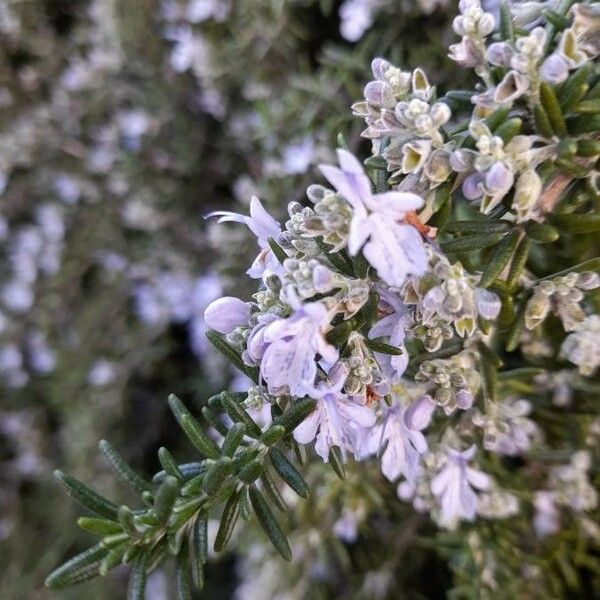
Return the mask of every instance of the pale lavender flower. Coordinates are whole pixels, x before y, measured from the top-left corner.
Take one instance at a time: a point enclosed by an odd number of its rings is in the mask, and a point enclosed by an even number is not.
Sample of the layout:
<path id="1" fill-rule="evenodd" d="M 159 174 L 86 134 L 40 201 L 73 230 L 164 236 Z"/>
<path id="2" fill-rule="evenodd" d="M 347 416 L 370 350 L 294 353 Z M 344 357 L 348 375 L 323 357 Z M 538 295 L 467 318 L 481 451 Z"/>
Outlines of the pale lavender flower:
<path id="1" fill-rule="evenodd" d="M 288 175 L 303 173 L 308 169 L 315 155 L 315 147 L 314 140 L 310 137 L 306 135 L 303 139 L 284 148 L 282 155 L 282 168 L 284 173 Z"/>
<path id="2" fill-rule="evenodd" d="M 186 10 L 186 18 L 191 23 L 201 23 L 207 20 L 212 19 L 219 22 L 223 22 L 227 17 L 231 8 L 229 0 L 190 0 Z"/>
<path id="3" fill-rule="evenodd" d="M 291 316 L 284 319 L 278 319 L 267 325 L 262 333 L 262 339 L 267 345 L 261 360 L 260 369 L 261 375 L 268 387 L 270 393 L 277 394 L 287 391 L 292 395 L 300 396 L 313 387 L 317 369 L 316 359 L 318 354 L 329 366 L 338 359 L 338 350 L 326 341 L 324 333 L 330 322 L 332 316 L 325 306 L 318 302 L 303 304 L 297 303 Z"/>
<path id="4" fill-rule="evenodd" d="M 56 359 L 54 351 L 50 348 L 45 338 L 41 332 L 35 331 L 28 336 L 27 341 L 27 350 L 30 367 L 38 374 L 47 374 L 53 371 L 56 365 Z"/>
<path id="5" fill-rule="evenodd" d="M 88 373 L 87 380 L 90 385 L 96 387 L 102 387 L 110 384 L 116 379 L 116 368 L 115 363 L 104 358 L 102 358 L 95 361 L 92 365 Z"/>
<path id="6" fill-rule="evenodd" d="M 375 424 L 376 418 L 375 413 L 368 406 L 357 403 L 341 392 L 345 379 L 345 369 L 331 369 L 332 380 L 324 382 L 305 391 L 318 402 L 315 409 L 294 431 L 294 437 L 298 443 L 307 444 L 316 438 L 315 451 L 327 463 L 330 449 L 336 445 L 344 453 L 349 450 L 354 452 L 357 433 L 359 429 L 371 427 Z"/>
<path id="7" fill-rule="evenodd" d="M 545 59 L 540 69 L 540 75 L 543 80 L 556 85 L 566 80 L 569 74 L 569 66 L 567 62 L 563 57 L 556 53 L 554 53 Z"/>
<path id="8" fill-rule="evenodd" d="M 171 53 L 170 62 L 171 66 L 176 72 L 183 73 L 190 69 L 197 71 L 201 71 L 208 59 L 208 50 L 205 40 L 193 32 L 189 26 L 176 27 L 167 32 L 167 38 L 173 41 L 174 45 Z"/>
<path id="9" fill-rule="evenodd" d="M 509 67 L 514 51 L 508 42 L 495 42 L 488 47 L 486 55 L 489 62 L 496 66 Z"/>
<path id="10" fill-rule="evenodd" d="M 494 101 L 500 104 L 509 104 L 513 102 L 523 95 L 528 90 L 530 85 L 527 77 L 515 70 L 510 70 L 504 77 L 497 87 L 494 93 Z"/>
<path id="11" fill-rule="evenodd" d="M 226 334 L 230 333 L 237 327 L 247 324 L 249 315 L 249 304 L 237 298 L 226 296 L 211 302 L 204 312 L 204 319 L 206 324 L 212 329 L 222 334 Z"/>
<path id="12" fill-rule="evenodd" d="M 351 42 L 356 42 L 362 38 L 365 33 L 372 25 L 381 0 L 346 0 L 339 9 L 340 25 L 340 30 L 342 37 Z"/>
<path id="13" fill-rule="evenodd" d="M 446 451 L 446 461 L 443 467 L 433 479 L 431 483 L 431 490 L 437 501 L 440 509 L 439 524 L 453 530 L 457 525 L 459 520 L 473 521 L 476 515 L 477 505 L 477 495 L 473 489 L 484 490 L 490 489 L 492 479 L 486 474 L 468 466 L 468 462 L 472 459 L 476 451 L 475 444 L 465 451 L 460 452 L 448 447 Z"/>
<path id="14" fill-rule="evenodd" d="M 459 43 L 450 45 L 449 50 L 449 58 L 464 68 L 471 68 L 480 65 L 483 61 L 483 54 L 481 50 L 470 37 L 463 37 Z"/>
<path id="15" fill-rule="evenodd" d="M 363 254 L 372 266 L 376 268 L 381 279 L 391 286 L 400 286 L 409 274 L 421 275 L 427 270 L 427 257 L 423 241 L 418 231 L 410 225 L 402 223 L 407 213 L 420 208 L 423 204 L 422 198 L 412 193 L 398 192 L 372 193 L 370 181 L 359 161 L 346 150 L 337 149 L 340 168 L 330 165 L 321 165 L 320 169 L 328 181 L 353 207 L 353 213 L 348 241 L 348 252 L 354 257 L 364 245 Z"/>
<path id="16" fill-rule="evenodd" d="M 273 313 L 267 313 L 258 315 L 256 325 L 251 329 L 247 340 L 246 349 L 242 354 L 242 358 L 245 363 L 251 366 L 259 365 L 266 350 L 268 345 L 264 338 L 265 331 L 268 325 L 279 320 L 279 317 Z"/>
<path id="17" fill-rule="evenodd" d="M 361 521 L 365 518 L 364 510 L 354 510 L 344 505 L 341 515 L 333 525 L 332 529 L 335 536 L 339 539 L 347 543 L 351 543 L 355 542 L 358 536 L 358 529 L 359 521 Z"/>
<path id="18" fill-rule="evenodd" d="M 537 491 L 534 496 L 534 504 L 535 512 L 533 524 L 536 532 L 538 536 L 543 537 L 547 535 L 555 533 L 560 528 L 559 517 L 559 513 L 555 501 L 555 493 L 548 491 Z"/>
<path id="19" fill-rule="evenodd" d="M 531 411 L 531 405 L 528 401 L 521 399 L 507 399 L 489 407 L 487 414 L 476 413 L 472 420 L 475 425 L 482 428 L 484 433 L 484 447 L 492 452 L 510 456 L 518 455 L 528 451 L 534 443 L 540 439 L 541 433 L 536 423 L 527 417 Z"/>
<path id="20" fill-rule="evenodd" d="M 251 277 L 257 279 L 261 278 L 266 272 L 283 273 L 281 265 L 271 250 L 268 242 L 269 238 L 275 239 L 281 231 L 281 224 L 270 215 L 269 215 L 258 198 L 255 196 L 251 198 L 250 209 L 250 216 L 247 216 L 227 211 L 216 211 L 208 214 L 206 218 L 217 216 L 219 223 L 226 222 L 236 222 L 245 224 L 252 232 L 256 236 L 258 244 L 261 250 L 247 273 Z"/>
<path id="21" fill-rule="evenodd" d="M 30 310 L 34 302 L 34 293 L 29 283 L 23 281 L 19 279 L 13 279 L 5 284 L 0 291 L 2 301 L 6 307 L 14 313 L 23 314 Z"/>
<path id="22" fill-rule="evenodd" d="M 391 384 L 398 382 L 402 376 L 408 364 L 408 354 L 404 346 L 405 332 L 410 323 L 406 307 L 399 297 L 385 289 L 379 289 L 380 301 L 379 309 L 383 309 L 386 315 L 373 325 L 369 332 L 369 338 L 373 339 L 381 337 L 388 337 L 387 343 L 403 350 L 402 354 L 394 356 L 380 353 L 374 353 L 384 374 Z"/>
<path id="23" fill-rule="evenodd" d="M 420 456 L 427 451 L 428 447 L 426 439 L 421 431 L 429 424 L 435 405 L 428 397 L 424 396 L 407 408 L 400 408 L 397 404 L 388 411 L 381 426 L 376 433 L 379 437 L 379 446 L 386 444 L 381 459 L 381 467 L 383 475 L 392 482 L 402 475 L 410 482 L 416 479 Z"/>

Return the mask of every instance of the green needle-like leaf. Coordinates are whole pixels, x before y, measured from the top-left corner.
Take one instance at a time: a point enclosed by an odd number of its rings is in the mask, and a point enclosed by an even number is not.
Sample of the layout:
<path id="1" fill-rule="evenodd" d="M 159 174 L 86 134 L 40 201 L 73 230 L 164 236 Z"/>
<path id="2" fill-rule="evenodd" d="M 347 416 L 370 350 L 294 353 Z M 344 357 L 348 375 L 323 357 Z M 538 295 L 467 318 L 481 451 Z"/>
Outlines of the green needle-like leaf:
<path id="1" fill-rule="evenodd" d="M 567 233 L 577 234 L 586 233 L 592 233 L 600 230 L 600 214 L 594 213 L 587 214 L 565 214 L 551 215 L 550 218 L 551 223 L 557 227 L 558 229 Z"/>
<path id="2" fill-rule="evenodd" d="M 171 409 L 180 426 L 183 430 L 192 444 L 206 457 L 214 459 L 220 457 L 221 453 L 219 448 L 214 441 L 209 438 L 195 419 L 179 399 L 175 395 L 171 394 L 168 400 Z"/>
<path id="3" fill-rule="evenodd" d="M 270 446 L 280 440 L 286 433 L 286 429 L 281 425 L 273 425 L 261 435 L 261 440 L 266 446 Z"/>
<path id="4" fill-rule="evenodd" d="M 275 471 L 283 480 L 291 488 L 302 498 L 307 498 L 309 491 L 308 485 L 302 476 L 295 467 L 285 456 L 281 451 L 273 447 L 269 451 L 269 457 L 272 465 Z"/>
<path id="5" fill-rule="evenodd" d="M 249 495 L 252 506 L 263 529 L 271 541 L 273 545 L 286 560 L 291 560 L 292 556 L 290 547 L 286 537 L 283 533 L 279 525 L 269 507 L 265 499 L 255 486 L 249 487 Z"/>
<path id="6" fill-rule="evenodd" d="M 250 367 L 243 362 L 238 352 L 219 334 L 212 330 L 206 331 L 206 336 L 216 349 L 220 352 L 237 368 L 244 373 L 251 379 L 256 382 L 258 382 L 258 371 L 255 367 Z"/>
<path id="7" fill-rule="evenodd" d="M 112 520 L 89 517 L 80 517 L 77 521 L 78 526 L 85 531 L 101 535 L 108 535 L 122 531 L 119 523 Z"/>
<path id="8" fill-rule="evenodd" d="M 97 563 L 109 552 L 100 542 L 74 557 L 55 570 L 46 578 L 45 583 L 46 587 L 53 589 L 62 587 L 73 584 L 82 572 L 89 573 L 89 567 L 96 568 L 96 574 L 100 574 L 97 571 Z"/>
<path id="9" fill-rule="evenodd" d="M 497 247 L 489 261 L 487 263 L 482 274 L 479 286 L 486 289 L 501 273 L 513 255 L 519 240 L 519 230 L 514 230 L 503 239 Z"/>
<path id="10" fill-rule="evenodd" d="M 334 471 L 338 476 L 342 480 L 346 479 L 345 467 L 344 466 L 343 459 L 340 448 L 336 446 L 332 446 L 329 452 L 329 462 Z"/>
<path id="11" fill-rule="evenodd" d="M 231 473 L 233 469 L 233 463 L 230 457 L 222 457 L 212 465 L 207 472 L 202 485 L 205 492 L 210 496 L 216 494 L 226 479 Z"/>
<path id="12" fill-rule="evenodd" d="M 455 252 L 469 252 L 486 248 L 497 244 L 504 236 L 502 233 L 492 233 L 491 234 L 481 235 L 475 235 L 456 239 L 440 243 L 440 247 L 443 251 L 448 253 Z"/>
<path id="13" fill-rule="evenodd" d="M 270 248 L 277 259 L 281 265 L 287 259 L 289 258 L 285 252 L 273 238 L 269 236 L 268 243 Z"/>
<path id="14" fill-rule="evenodd" d="M 365 339 L 365 344 L 374 352 L 395 356 L 401 356 L 404 352 L 402 349 L 380 341 L 375 339 Z"/>
<path id="15" fill-rule="evenodd" d="M 102 517 L 116 521 L 118 517 L 118 506 L 97 493 L 94 490 L 78 480 L 58 470 L 53 473 L 57 479 L 63 486 L 69 495 L 87 509 Z"/>
<path id="16" fill-rule="evenodd" d="M 154 489 L 151 483 L 147 481 L 134 471 L 122 457 L 111 445 L 108 441 L 102 439 L 99 443 L 99 447 L 102 453 L 109 462 L 121 480 L 129 485 L 140 494 L 146 490 L 151 491 Z"/>
<path id="17" fill-rule="evenodd" d="M 240 513 L 240 492 L 233 492 L 226 503 L 222 514 L 219 528 L 214 543 L 214 549 L 216 552 L 220 552 L 224 550 L 228 543 L 234 530 L 236 524 Z"/>
<path id="18" fill-rule="evenodd" d="M 221 395 L 221 400 L 223 407 L 232 420 L 239 423 L 244 423 L 246 431 L 249 436 L 257 439 L 261 437 L 262 431 L 242 406 L 237 401 L 232 394 L 224 391 Z"/>
<path id="19" fill-rule="evenodd" d="M 559 102 L 553 89 L 548 83 L 542 82 L 540 86 L 540 95 L 542 105 L 548 116 L 549 120 L 554 132 L 561 137 L 567 137 L 567 128 Z"/>
<path id="20" fill-rule="evenodd" d="M 167 476 L 157 491 L 153 509 L 156 517 L 159 522 L 162 523 L 166 522 L 170 514 L 178 494 L 179 486 L 179 482 L 175 477 Z"/>
<path id="21" fill-rule="evenodd" d="M 191 591 L 187 571 L 187 564 L 183 562 L 183 557 L 179 556 L 177 562 L 175 579 L 176 577 L 176 582 L 177 600 L 192 600 Z"/>
<path id="22" fill-rule="evenodd" d="M 294 402 L 285 412 L 274 420 L 273 425 L 281 425 L 285 428 L 287 432 L 291 432 L 301 423 L 305 420 L 307 416 L 313 412 L 316 406 L 316 401 L 313 399 L 305 398 Z"/>
<path id="23" fill-rule="evenodd" d="M 518 282 L 524 270 L 529 254 L 531 243 L 526 237 L 523 237 L 520 242 L 514 254 L 506 281 L 507 286 L 510 288 L 514 287 Z"/>
<path id="24" fill-rule="evenodd" d="M 147 576 L 146 567 L 146 558 L 142 555 L 134 561 L 130 576 L 127 594 L 127 600 L 144 600 L 146 587 Z"/>
<path id="25" fill-rule="evenodd" d="M 246 425 L 243 423 L 234 423 L 233 425 L 225 437 L 222 446 L 222 451 L 225 456 L 232 457 L 242 441 L 246 431 Z"/>
<path id="26" fill-rule="evenodd" d="M 181 471 L 180 471 L 177 463 L 174 458 L 171 454 L 165 447 L 161 447 L 158 452 L 159 460 L 166 474 L 175 478 L 181 481 L 183 478 Z"/>

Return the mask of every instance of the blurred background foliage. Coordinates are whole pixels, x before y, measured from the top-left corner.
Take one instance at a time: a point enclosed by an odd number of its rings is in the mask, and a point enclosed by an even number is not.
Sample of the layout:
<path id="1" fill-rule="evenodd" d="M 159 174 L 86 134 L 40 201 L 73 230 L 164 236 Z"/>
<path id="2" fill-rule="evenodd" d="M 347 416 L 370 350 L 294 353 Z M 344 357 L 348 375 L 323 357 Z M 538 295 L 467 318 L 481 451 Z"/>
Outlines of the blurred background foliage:
<path id="1" fill-rule="evenodd" d="M 434 81 L 457 88 L 456 71 L 444 54 L 451 35 L 445 0 L 163 0 L 8 0 L 0 4 L 0 441 L 0 595 L 7 600 L 76 599 L 85 594 L 97 599 L 123 597 L 123 573 L 54 594 L 42 589 L 43 576 L 59 561 L 83 546 L 87 536 L 77 537 L 70 525 L 78 509 L 60 493 L 50 474 L 58 466 L 119 499 L 96 449 L 100 438 L 108 438 L 141 472 L 155 471 L 155 449 L 164 444 L 176 449 L 179 436 L 164 399 L 173 391 L 199 408 L 208 395 L 234 376 L 206 347 L 201 314 L 207 303 L 231 287 L 234 276 L 247 268 L 247 243 L 243 231 L 207 226 L 202 216 L 216 207 L 242 210 L 255 192 L 277 213 L 292 199 L 303 200 L 313 164 L 329 159 L 338 131 L 356 148 L 362 123 L 351 117 L 350 104 L 361 97 L 372 57 L 382 55 L 400 65 L 422 65 Z M 295 597 L 330 597 L 356 586 L 340 541 L 317 543 L 319 531 L 330 530 L 339 517 L 340 497 L 328 498 L 329 524 L 313 521 L 322 511 L 307 503 L 296 536 L 315 540 L 314 550 L 330 568 L 304 579 Z M 241 567 L 231 555 L 210 568 L 204 598 L 228 598 L 253 563 L 265 564 L 268 546 L 249 546 L 249 557 Z M 431 575 L 426 586 L 443 586 L 449 574 L 426 551 L 414 557 L 398 538 L 396 559 L 408 571 L 423 570 Z M 266 568 L 238 588 L 238 598 L 277 597 Z M 373 539 L 361 541 L 356 562 L 362 564 L 389 533 L 373 524 Z M 150 584 L 149 598 L 171 598 L 160 573 Z M 372 597 L 386 582 L 366 581 L 363 597 Z M 292 582 L 304 569 L 300 558 L 288 575 Z M 423 589 L 413 597 L 435 597 L 436 590 Z M 392 502 L 404 514 L 392 516 L 403 520 L 411 511 Z M 314 478 L 333 476 L 315 466 Z"/>

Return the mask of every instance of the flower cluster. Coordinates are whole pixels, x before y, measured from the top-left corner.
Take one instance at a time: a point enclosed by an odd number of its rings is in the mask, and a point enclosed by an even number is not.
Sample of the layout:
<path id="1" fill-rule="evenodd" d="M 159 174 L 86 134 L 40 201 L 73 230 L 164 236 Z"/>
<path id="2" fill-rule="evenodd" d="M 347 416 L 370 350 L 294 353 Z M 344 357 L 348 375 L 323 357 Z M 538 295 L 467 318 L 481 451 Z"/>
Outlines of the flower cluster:
<path id="1" fill-rule="evenodd" d="M 535 563 L 543 545 L 532 536 L 557 535 L 562 549 L 551 558 L 578 579 L 569 549 L 598 513 L 592 457 L 597 458 L 597 381 L 592 380 L 600 363 L 597 289 L 600 266 L 591 238 L 600 228 L 596 175 L 600 107 L 596 55 L 597 11 L 590 3 L 564 4 L 555 11 L 532 6 L 525 22 L 522 5 L 502 6 L 497 16 L 474 0 L 461 0 L 453 29 L 462 39 L 449 53 L 460 66 L 473 68 L 481 80 L 474 89 L 438 91 L 420 67 L 406 72 L 379 57 L 372 62 L 374 78 L 352 111 L 365 120 L 373 154 L 361 163 L 340 135 L 336 164 L 320 164 L 320 182 L 308 187 L 306 207 L 296 199 L 288 204 L 285 223 L 253 195 L 248 215 L 223 210 L 209 214 L 222 224 L 244 224 L 255 237 L 258 250 L 246 273 L 259 289 L 249 296 L 217 298 L 203 311 L 210 341 L 251 381 L 249 390 L 213 395 L 201 411 L 215 433 L 211 439 L 176 397 L 169 402 L 184 432 L 203 456 L 200 462 L 177 466 L 163 448 L 156 489 L 144 495 L 147 507 L 127 521 L 122 509 L 118 515 L 124 553 L 145 552 L 167 532 L 170 552 L 182 556 L 180 540 L 191 534 L 194 565 L 196 526 L 225 504 L 214 547 L 222 550 L 233 532 L 238 513 L 247 520 L 252 507 L 275 549 L 288 560 L 293 552 L 269 506 L 286 507 L 274 473 L 302 498 L 310 487 L 294 464 L 308 461 L 307 478 L 320 492 L 308 512 L 325 498 L 331 536 L 351 542 L 360 535 L 372 536 L 370 515 L 389 523 L 380 507 L 386 502 L 391 515 L 410 515 L 411 507 L 447 531 L 437 538 L 461 556 L 455 571 L 489 596 L 503 581 L 514 597 L 560 596 L 564 584 L 509 576 Z M 320 528 L 305 513 L 294 541 L 303 562 L 318 544 Z M 547 75 L 561 61 L 568 66 L 561 83 Z M 332 484 L 326 462 L 336 475 L 348 482 Z M 60 569 L 49 578 L 51 585 L 65 575 Z M 415 532 L 426 518 L 415 514 Z M 565 358 L 579 368 L 565 370 Z"/>

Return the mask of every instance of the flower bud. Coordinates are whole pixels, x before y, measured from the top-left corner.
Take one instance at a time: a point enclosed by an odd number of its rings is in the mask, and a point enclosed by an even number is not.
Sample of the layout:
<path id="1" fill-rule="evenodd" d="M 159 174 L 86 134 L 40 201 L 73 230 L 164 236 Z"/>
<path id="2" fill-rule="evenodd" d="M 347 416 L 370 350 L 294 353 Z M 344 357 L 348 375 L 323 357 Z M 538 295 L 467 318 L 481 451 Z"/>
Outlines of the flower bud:
<path id="1" fill-rule="evenodd" d="M 222 334 L 227 334 L 233 331 L 237 327 L 247 324 L 249 315 L 249 304 L 237 298 L 233 297 L 222 297 L 212 302 L 204 311 L 204 319 L 208 327 Z"/>

